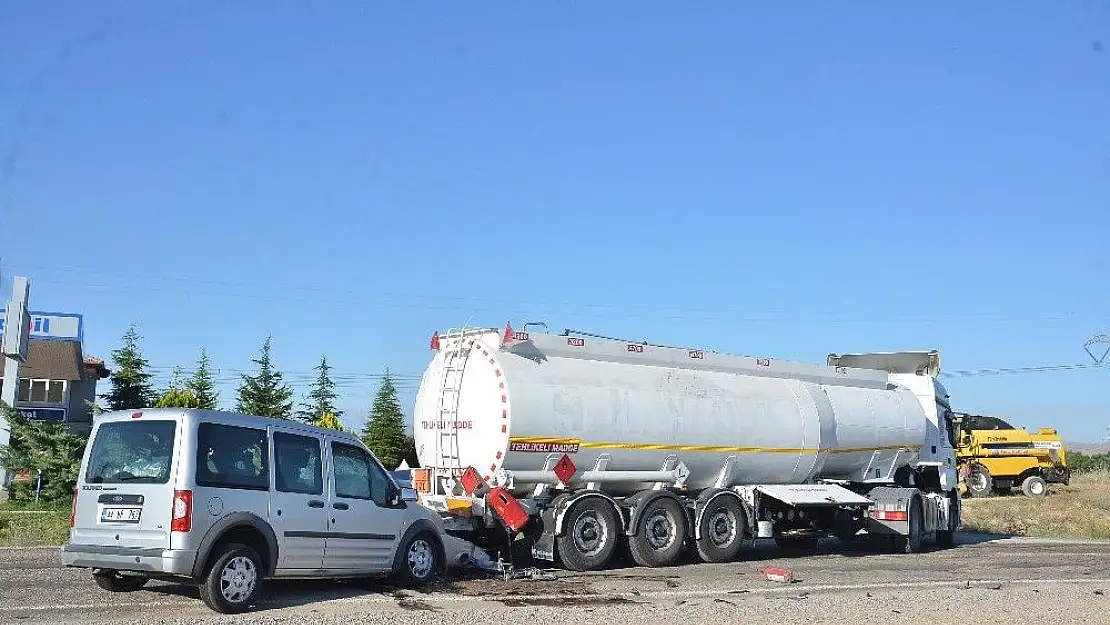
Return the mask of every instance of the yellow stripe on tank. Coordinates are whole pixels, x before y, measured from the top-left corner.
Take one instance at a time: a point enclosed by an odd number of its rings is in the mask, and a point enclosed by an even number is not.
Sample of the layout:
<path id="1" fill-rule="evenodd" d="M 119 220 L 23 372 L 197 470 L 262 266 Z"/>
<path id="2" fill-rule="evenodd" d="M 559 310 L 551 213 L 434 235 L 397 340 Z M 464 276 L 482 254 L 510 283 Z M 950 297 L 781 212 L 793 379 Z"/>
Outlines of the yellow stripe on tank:
<path id="1" fill-rule="evenodd" d="M 509 443 L 532 444 L 578 445 L 580 449 L 621 449 L 729 453 L 766 453 L 789 454 L 816 454 L 822 452 L 833 454 L 864 453 L 868 452 L 901 450 L 910 451 L 919 450 L 923 445 L 903 446 L 899 445 L 871 447 L 826 449 L 810 448 L 785 448 L 763 447 L 698 445 L 682 445 L 655 443 L 632 443 L 589 441 L 567 438 L 511 437 Z"/>

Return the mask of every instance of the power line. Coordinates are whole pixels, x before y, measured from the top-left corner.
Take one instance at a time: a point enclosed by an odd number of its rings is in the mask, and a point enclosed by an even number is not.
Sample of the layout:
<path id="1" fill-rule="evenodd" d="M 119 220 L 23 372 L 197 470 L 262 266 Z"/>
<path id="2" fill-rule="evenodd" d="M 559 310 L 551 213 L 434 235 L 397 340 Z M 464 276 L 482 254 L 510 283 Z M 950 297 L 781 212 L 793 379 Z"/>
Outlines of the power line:
<path id="1" fill-rule="evenodd" d="M 937 323 L 956 318 L 973 319 L 982 322 L 998 322 L 1018 319 L 1032 321 L 1058 321 L 1103 318 L 1099 316 L 1071 312 L 1043 315 L 1015 316 L 1011 314 L 962 312 L 943 316 L 908 314 L 866 318 L 845 316 L 842 311 L 825 311 L 807 310 L 803 316 L 795 310 L 765 310 L 754 314 L 748 309 L 681 307 L 629 302 L 613 303 L 591 303 L 556 301 L 524 301 L 516 299 L 417 293 L 370 293 L 348 289 L 339 289 L 303 284 L 283 284 L 281 294 L 253 292 L 257 284 L 175 275 L 145 276 L 95 270 L 77 266 L 48 267 L 40 266 L 34 269 L 21 269 L 29 275 L 56 273 L 66 276 L 77 274 L 105 276 L 119 280 L 106 283 L 37 277 L 36 281 L 65 286 L 76 286 L 113 292 L 181 290 L 172 283 L 194 286 L 205 285 L 224 289 L 206 292 L 189 288 L 190 297 L 200 294 L 215 296 L 275 301 L 320 301 L 323 293 L 330 305 L 346 305 L 376 308 L 391 308 L 460 311 L 496 310 L 502 314 L 551 309 L 619 313 L 622 317 L 685 320 L 726 320 L 734 322 L 754 322 L 775 320 L 824 318 L 834 323 L 893 323 L 920 324 Z"/>

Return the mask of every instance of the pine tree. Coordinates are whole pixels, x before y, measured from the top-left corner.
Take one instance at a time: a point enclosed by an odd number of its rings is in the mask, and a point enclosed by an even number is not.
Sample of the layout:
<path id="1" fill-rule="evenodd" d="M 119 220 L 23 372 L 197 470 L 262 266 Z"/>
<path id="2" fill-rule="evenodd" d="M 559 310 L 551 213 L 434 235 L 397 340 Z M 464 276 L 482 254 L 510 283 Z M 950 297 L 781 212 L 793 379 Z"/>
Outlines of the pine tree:
<path id="1" fill-rule="evenodd" d="M 174 371 L 170 386 L 159 398 L 155 403 L 155 407 L 162 408 L 176 407 L 183 408 L 199 408 L 199 401 L 196 395 L 181 384 L 181 370 L 178 366 Z"/>
<path id="2" fill-rule="evenodd" d="M 9 425 L 11 438 L 8 446 L 0 446 L 0 465 L 11 471 L 26 471 L 36 478 L 41 471 L 43 480 L 42 501 L 59 502 L 70 499 L 77 479 L 86 439 L 75 435 L 62 423 L 31 421 L 19 411 L 0 401 L 0 407 Z M 16 488 L 16 499 L 33 498 L 33 480 L 30 489 L 26 487 Z"/>
<path id="3" fill-rule="evenodd" d="M 126 410 L 150 407 L 156 399 L 157 395 L 151 384 L 152 375 L 146 370 L 150 362 L 142 356 L 138 348 L 139 334 L 132 324 L 123 336 L 123 346 L 111 353 L 116 366 L 110 377 L 111 391 L 100 396 L 107 401 L 109 410 Z"/>
<path id="4" fill-rule="evenodd" d="M 197 368 L 191 377 L 185 384 L 185 389 L 196 397 L 197 403 L 197 408 L 212 410 L 218 409 L 218 394 L 216 390 L 209 365 L 209 360 L 206 351 L 203 347 L 198 361 Z"/>
<path id="5" fill-rule="evenodd" d="M 313 423 L 330 414 L 337 419 L 343 414 L 335 407 L 334 402 L 338 395 L 335 390 L 336 384 L 330 377 L 329 372 L 331 368 L 327 363 L 326 356 L 322 356 L 320 364 L 314 368 L 318 373 L 312 388 L 308 396 L 309 401 L 302 404 L 303 410 L 298 411 L 298 415 L 304 422 Z"/>
<path id="6" fill-rule="evenodd" d="M 284 383 L 282 374 L 273 368 L 271 353 L 272 337 L 267 337 L 261 349 L 260 356 L 252 361 L 259 366 L 257 376 L 242 375 L 242 382 L 237 391 L 238 398 L 236 408 L 240 413 L 284 419 L 291 419 L 293 405 L 291 389 Z"/>
<path id="7" fill-rule="evenodd" d="M 397 467 L 405 457 L 405 437 L 404 415 L 400 407 L 396 394 L 396 389 L 388 370 L 383 379 L 362 434 L 362 440 L 387 469 L 391 470 Z"/>

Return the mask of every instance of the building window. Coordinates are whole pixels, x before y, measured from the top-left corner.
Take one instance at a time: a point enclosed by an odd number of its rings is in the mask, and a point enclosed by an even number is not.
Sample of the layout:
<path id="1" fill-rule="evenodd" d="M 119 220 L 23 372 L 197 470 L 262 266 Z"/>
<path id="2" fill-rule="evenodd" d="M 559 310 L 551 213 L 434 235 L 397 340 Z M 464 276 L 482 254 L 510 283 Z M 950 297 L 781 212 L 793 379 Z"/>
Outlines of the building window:
<path id="1" fill-rule="evenodd" d="M 67 381 L 31 379 L 19 379 L 18 402 L 62 404 L 64 400 Z"/>

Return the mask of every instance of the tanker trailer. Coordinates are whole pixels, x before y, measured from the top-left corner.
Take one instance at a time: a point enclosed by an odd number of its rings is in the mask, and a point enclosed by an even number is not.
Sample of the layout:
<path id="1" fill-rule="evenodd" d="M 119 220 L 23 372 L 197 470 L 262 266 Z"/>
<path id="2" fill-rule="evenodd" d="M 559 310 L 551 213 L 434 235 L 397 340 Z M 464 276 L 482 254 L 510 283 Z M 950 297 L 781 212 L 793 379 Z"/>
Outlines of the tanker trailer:
<path id="1" fill-rule="evenodd" d="M 886 536 L 894 550 L 913 554 L 931 534 L 940 545 L 951 545 L 960 515 L 949 399 L 938 379 L 939 358 L 936 352 L 829 355 L 825 365 L 740 356 L 602 337 L 580 332 L 520 332 L 500 329 L 473 329 L 433 334 L 434 356 L 424 372 L 414 407 L 414 436 L 421 467 L 414 476 L 422 504 L 441 512 L 452 532 L 464 532 L 469 540 L 527 538 L 534 556 L 576 571 L 605 568 L 621 542 L 639 566 L 671 566 L 689 546 L 707 563 L 737 559 L 745 539 L 772 538 L 782 547 L 803 551 L 814 548 L 823 535 L 849 540 L 866 533 Z"/>

